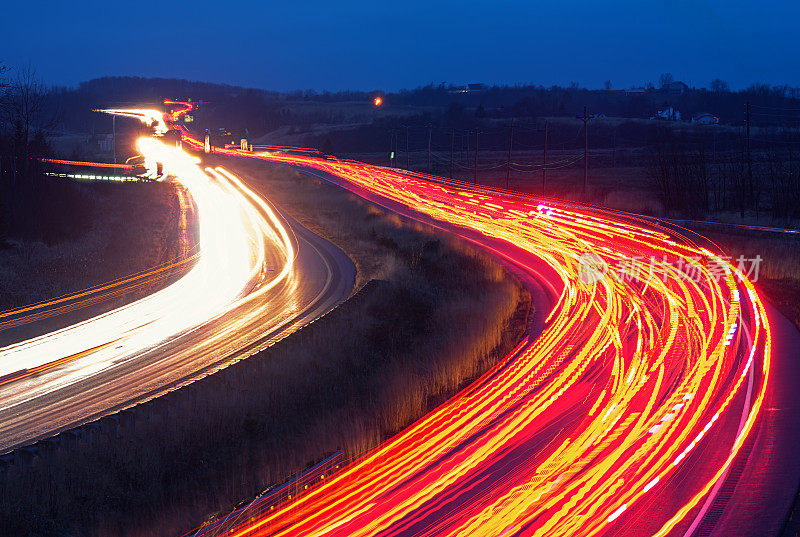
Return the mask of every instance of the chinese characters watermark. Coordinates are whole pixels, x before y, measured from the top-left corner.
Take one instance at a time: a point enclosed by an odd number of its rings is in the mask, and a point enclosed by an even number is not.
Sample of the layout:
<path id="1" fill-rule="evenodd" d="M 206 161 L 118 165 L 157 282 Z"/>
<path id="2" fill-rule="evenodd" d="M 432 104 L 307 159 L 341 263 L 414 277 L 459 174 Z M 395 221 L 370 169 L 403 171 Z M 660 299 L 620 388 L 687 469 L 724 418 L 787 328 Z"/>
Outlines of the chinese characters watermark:
<path id="1" fill-rule="evenodd" d="M 655 256 L 623 256 L 609 262 L 593 252 L 585 252 L 578 259 L 578 278 L 584 284 L 596 283 L 608 275 L 623 281 L 646 281 L 656 278 L 666 281 L 669 277 L 699 282 L 705 279 L 712 279 L 717 282 L 732 274 L 739 279 L 742 275 L 753 283 L 758 280 L 763 259 L 760 255 L 750 256 L 696 256 L 690 257 L 664 256 L 660 258 Z M 731 265 L 738 270 L 735 272 L 731 270 Z"/>

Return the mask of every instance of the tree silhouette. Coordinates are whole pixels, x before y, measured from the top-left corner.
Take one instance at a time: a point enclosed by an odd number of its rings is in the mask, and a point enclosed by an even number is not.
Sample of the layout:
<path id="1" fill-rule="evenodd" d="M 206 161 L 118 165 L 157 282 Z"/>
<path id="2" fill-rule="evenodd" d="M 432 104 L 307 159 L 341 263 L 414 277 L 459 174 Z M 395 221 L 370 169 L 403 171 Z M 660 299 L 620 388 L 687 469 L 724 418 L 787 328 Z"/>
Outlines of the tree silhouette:
<path id="1" fill-rule="evenodd" d="M 8 82 L 6 78 L 5 79 L 5 74 L 9 71 L 9 67 L 5 65 L 5 63 L 0 59 L 0 90 L 3 90 L 8 87 Z M 1 97 L 4 94 L 0 94 Z"/>
<path id="2" fill-rule="evenodd" d="M 6 89 L 3 101 L 3 110 L 9 122 L 14 125 L 15 135 L 23 145 L 27 145 L 34 133 L 49 127 L 52 122 L 47 120 L 44 113 L 48 95 L 47 87 L 37 75 L 35 70 L 29 64 L 17 69 L 17 74 L 13 81 Z"/>
<path id="3" fill-rule="evenodd" d="M 719 93 L 728 92 L 730 91 L 729 84 L 725 81 L 719 78 L 714 78 L 710 83 L 710 88 L 712 92 Z"/>

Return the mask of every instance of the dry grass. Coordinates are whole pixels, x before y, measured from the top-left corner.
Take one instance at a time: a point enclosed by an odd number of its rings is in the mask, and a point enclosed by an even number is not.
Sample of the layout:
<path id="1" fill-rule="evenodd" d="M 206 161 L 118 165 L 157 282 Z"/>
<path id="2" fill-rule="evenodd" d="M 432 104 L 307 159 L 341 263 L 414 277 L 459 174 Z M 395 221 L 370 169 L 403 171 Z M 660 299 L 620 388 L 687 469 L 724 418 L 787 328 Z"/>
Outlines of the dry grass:
<path id="1" fill-rule="evenodd" d="M 758 278 L 755 284 L 765 297 L 800 329 L 800 255 L 800 236 L 779 233 L 729 228 L 714 225 L 692 224 L 691 229 L 714 241 L 735 264 L 740 255 L 749 260 L 759 256 L 763 259 L 759 264 Z M 749 268 L 751 263 L 747 262 L 744 267 Z"/>
<path id="2" fill-rule="evenodd" d="M 9 240 L 6 248 L 0 248 L 0 310 L 11 309 L 82 290 L 148 269 L 177 258 L 177 253 L 174 247 L 178 223 L 178 207 L 176 190 L 172 185 L 160 183 L 143 183 L 103 184 L 95 183 L 81 185 L 82 190 L 91 197 L 94 208 L 92 224 L 86 232 L 56 243 L 16 239 Z M 112 301 L 27 326 L 0 332 L 0 345 L 9 343 L 27 335 L 49 331 L 78 321 L 154 291 L 152 286 L 138 289 L 136 296 L 122 296 Z"/>
<path id="3" fill-rule="evenodd" d="M 722 233 L 718 231 L 707 234 L 720 245 L 727 254 L 737 258 L 740 254 L 750 259 L 761 255 L 760 269 L 756 286 L 766 297 L 768 301 L 776 307 L 800 329 L 800 254 L 800 238 L 794 235 L 786 235 L 777 233 L 753 232 Z"/>
<path id="4" fill-rule="evenodd" d="M 211 513 L 229 511 L 233 505 L 338 448 L 350 456 L 364 451 L 419 417 L 496 362 L 515 345 L 525 327 L 530 300 L 517 282 L 492 261 L 464 244 L 417 226 L 409 226 L 338 189 L 291 174 L 282 174 L 260 184 L 269 196 L 288 203 L 297 216 L 309 214 L 305 222 L 345 247 L 371 281 L 349 301 L 326 316 L 261 353 L 200 381 L 167 416 L 141 421 L 115 439 L 100 437 L 95 443 L 42 460 L 24 472 L 14 467 L 0 490 L 0 533 L 7 535 L 113 535 L 142 536 L 178 534 L 201 522 Z"/>

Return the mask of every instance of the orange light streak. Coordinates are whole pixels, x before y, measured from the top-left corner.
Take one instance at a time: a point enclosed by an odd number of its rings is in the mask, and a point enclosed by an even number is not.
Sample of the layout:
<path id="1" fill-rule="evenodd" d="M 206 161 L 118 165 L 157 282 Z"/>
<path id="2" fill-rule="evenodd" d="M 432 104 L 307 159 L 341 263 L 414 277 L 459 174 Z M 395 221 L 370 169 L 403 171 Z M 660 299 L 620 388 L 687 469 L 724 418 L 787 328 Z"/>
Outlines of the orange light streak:
<path id="1" fill-rule="evenodd" d="M 552 201 L 542 202 L 515 194 L 440 178 L 273 148 L 253 152 L 215 147 L 214 152 L 287 164 L 339 185 L 397 212 L 450 230 L 498 255 L 531 281 L 543 281 L 556 291 L 553 310 L 543 313 L 547 324 L 537 339 L 527 339 L 486 374 L 450 400 L 365 455 L 362 459 L 286 504 L 259 514 L 229 534 L 238 537 L 261 535 L 391 536 L 398 535 L 600 535 L 634 523 L 641 534 L 665 535 L 685 521 L 726 473 L 760 416 L 769 377 L 771 337 L 765 310 L 752 284 L 725 259 L 659 223 L 599 208 Z M 618 268 L 623 261 L 635 258 L 664 260 L 663 273 L 655 276 L 617 270 L 582 273 L 587 253 L 594 267 Z M 650 513 L 645 498 L 668 498 L 677 506 L 665 514 Z M 202 143 L 181 127 L 187 145 L 200 148 Z M 718 280 L 707 265 L 713 261 L 725 269 Z M 681 264 L 698 276 L 689 279 Z"/>
<path id="2" fill-rule="evenodd" d="M 102 163 L 98 162 L 76 161 L 43 158 L 39 160 L 48 163 L 76 166 L 81 166 L 101 168 L 130 169 L 134 169 L 133 165 L 124 164 Z"/>

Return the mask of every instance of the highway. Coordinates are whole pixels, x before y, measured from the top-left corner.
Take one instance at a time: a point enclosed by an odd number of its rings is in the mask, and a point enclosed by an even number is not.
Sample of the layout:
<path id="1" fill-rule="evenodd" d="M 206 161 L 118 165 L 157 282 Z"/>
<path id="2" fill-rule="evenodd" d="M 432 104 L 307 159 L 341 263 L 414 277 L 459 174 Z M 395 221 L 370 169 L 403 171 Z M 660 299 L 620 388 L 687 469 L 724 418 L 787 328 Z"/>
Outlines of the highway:
<path id="1" fill-rule="evenodd" d="M 534 199 L 439 178 L 277 148 L 255 151 L 214 148 L 215 153 L 285 164 L 338 185 L 398 213 L 461 235 L 504 261 L 545 307 L 528 337 L 500 363 L 452 399 L 311 490 L 271 510 L 242 516 L 243 523 L 225 535 L 401 536 L 454 535 L 692 535 L 719 514 L 711 507 L 727 492 L 729 477 L 738 471 L 734 463 L 750 456 L 771 382 L 772 339 L 769 318 L 752 282 L 709 243 L 699 244 L 675 227 L 594 207 Z M 184 144 L 202 150 L 202 143 L 181 127 Z"/>
<path id="2" fill-rule="evenodd" d="M 138 147 L 152 167 L 157 162 L 183 188 L 182 215 L 196 220 L 199 253 L 186 257 L 192 264 L 177 281 L 144 298 L 70 326 L 0 348 L 0 451 L 7 451 L 164 393 L 260 350 L 334 307 L 351 293 L 356 271 L 350 259 L 334 245 L 324 241 L 279 211 L 223 167 L 202 169 L 198 160 L 153 138 L 140 139 Z M 116 287 L 132 284 L 124 280 L 82 296 L 63 298 L 33 309 L 33 317 L 40 318 L 73 304 L 113 294 Z M 192 252 L 193 245 L 181 244 L 181 251 Z M 187 242 L 189 235 L 184 228 L 180 241 Z"/>

